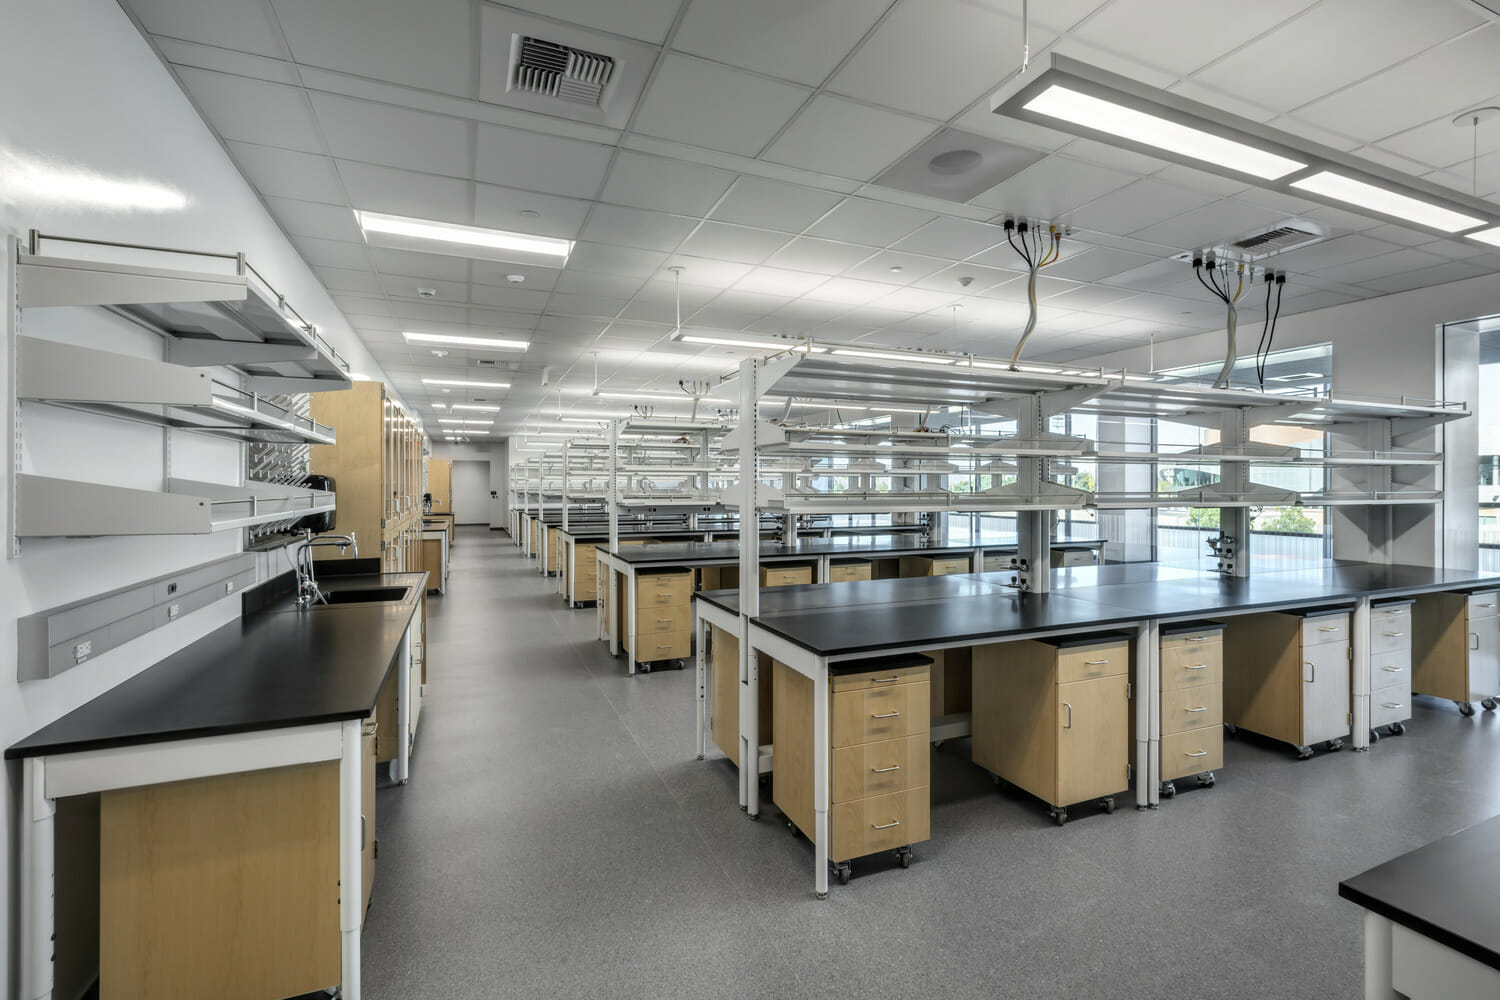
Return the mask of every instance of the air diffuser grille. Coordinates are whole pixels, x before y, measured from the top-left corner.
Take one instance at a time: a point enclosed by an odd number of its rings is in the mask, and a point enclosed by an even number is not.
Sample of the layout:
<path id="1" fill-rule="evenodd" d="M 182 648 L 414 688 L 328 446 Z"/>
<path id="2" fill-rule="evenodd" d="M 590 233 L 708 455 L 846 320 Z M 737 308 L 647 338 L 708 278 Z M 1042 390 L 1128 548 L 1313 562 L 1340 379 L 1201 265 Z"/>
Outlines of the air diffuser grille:
<path id="1" fill-rule="evenodd" d="M 510 85 L 512 89 L 595 108 L 602 106 L 605 88 L 609 82 L 615 66 L 613 58 L 538 38 L 522 36 L 514 52 L 510 75 Z"/>

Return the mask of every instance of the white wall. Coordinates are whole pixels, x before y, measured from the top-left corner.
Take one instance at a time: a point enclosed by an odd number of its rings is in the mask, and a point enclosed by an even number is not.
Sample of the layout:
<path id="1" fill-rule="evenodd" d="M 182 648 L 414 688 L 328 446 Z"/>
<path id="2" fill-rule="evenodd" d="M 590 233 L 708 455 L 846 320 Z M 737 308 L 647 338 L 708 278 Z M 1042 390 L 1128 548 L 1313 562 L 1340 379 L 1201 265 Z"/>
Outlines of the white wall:
<path id="1" fill-rule="evenodd" d="M 507 511 L 508 475 L 509 466 L 507 441 L 463 444 L 435 441 L 431 444 L 431 457 L 459 461 L 487 461 L 489 465 L 489 491 L 494 495 L 487 498 L 487 513 L 485 518 L 492 529 L 508 528 Z M 474 519 L 471 513 L 457 508 L 458 500 L 455 495 L 455 508 L 462 523 L 471 523 Z"/>
<path id="2" fill-rule="evenodd" d="M 1443 398 L 1445 391 L 1441 324 L 1500 313 L 1500 273 L 1434 287 L 1410 291 L 1281 318 L 1274 345 L 1278 349 L 1331 342 L 1333 357 L 1333 389 L 1335 394 Z M 1385 508 L 1390 514 L 1357 508 L 1337 509 L 1331 520 L 1335 557 L 1425 565 L 1444 565 L 1444 517 L 1441 509 L 1423 506 Z M 1167 342 L 1154 349 L 1156 370 L 1222 359 L 1225 344 L 1223 331 Z M 1149 350 L 1145 346 L 1087 360 L 1090 364 L 1145 372 L 1151 365 Z M 1465 496 L 1449 506 L 1450 530 L 1473 532 L 1472 505 Z M 1447 440 L 1473 440 L 1467 427 L 1472 417 L 1446 430 Z M 1037 336 L 1036 352 L 1045 353 L 1045 315 Z M 1450 461 L 1474 462 L 1473 453 L 1457 456 L 1457 444 Z M 1444 450 L 1444 432 L 1436 433 L 1433 450 Z M 1467 476 L 1449 474 L 1451 480 L 1473 482 L 1472 468 Z"/>
<path id="3" fill-rule="evenodd" d="M 243 251 L 262 274 L 360 371 L 379 378 L 382 373 L 321 286 L 280 232 L 145 41 L 116 5 L 98 0 L 0 0 L 0 60 L 11 82 L 0 106 L 0 231 L 21 236 L 26 230 L 217 251 Z M 27 540 L 20 557 L 0 562 L 0 743 L 8 745 L 236 616 L 238 600 L 222 601 L 50 680 L 19 685 L 15 680 L 16 617 L 232 553 L 241 547 L 238 532 L 218 536 Z M 163 488 L 164 432 L 27 404 L 23 419 L 23 466 L 32 471 L 155 489 Z M 26 333 L 160 359 L 162 343 L 154 336 L 94 309 L 29 310 L 20 320 Z M 0 865 L 0 943 L 0 989 L 15 995 L 15 845 L 19 768 L 9 764 L 0 815 L 5 864 Z M 172 439 L 173 475 L 237 483 L 243 467 L 238 446 L 178 432 Z M 115 181 L 145 180 L 177 190 L 187 201 L 179 210 L 151 211 L 78 202 L 91 189 L 77 179 L 80 172 Z M 10 351 L 0 351 L 0 384 L 6 384 Z M 35 182 L 70 175 L 54 192 Z M 7 254 L 0 277 L 9 288 L 13 264 Z M 0 524 L 12 498 L 0 489 Z M 275 570 L 271 555 L 259 557 L 264 573 Z M 16 317 L 7 303 L 7 326 Z"/>

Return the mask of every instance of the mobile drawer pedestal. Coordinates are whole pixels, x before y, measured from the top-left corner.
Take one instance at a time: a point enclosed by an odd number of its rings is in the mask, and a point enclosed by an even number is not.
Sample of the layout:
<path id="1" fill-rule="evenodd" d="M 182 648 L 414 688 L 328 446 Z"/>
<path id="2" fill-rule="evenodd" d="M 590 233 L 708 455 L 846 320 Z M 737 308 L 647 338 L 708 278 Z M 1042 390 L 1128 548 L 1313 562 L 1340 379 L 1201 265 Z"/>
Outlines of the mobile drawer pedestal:
<path id="1" fill-rule="evenodd" d="M 1495 709 L 1500 690 L 1500 595 L 1500 591 L 1479 591 L 1471 593 L 1438 593 L 1419 597 L 1413 606 L 1412 619 L 1415 659 L 1411 685 L 1415 692 L 1454 701 L 1463 715 L 1472 716 L 1475 712 L 1473 702 L 1479 701 L 1486 710 Z"/>
<path id="2" fill-rule="evenodd" d="M 1414 599 L 1397 599 L 1372 603 L 1370 615 L 1369 638 L 1371 681 L 1370 710 L 1370 733 L 1372 743 L 1380 738 L 1380 731 L 1383 727 L 1391 736 L 1405 732 L 1405 722 L 1412 716 L 1414 609 Z"/>
<path id="3" fill-rule="evenodd" d="M 1162 625 L 1160 638 L 1161 798 L 1171 798 L 1176 794 L 1176 780 L 1196 775 L 1199 785 L 1212 786 L 1223 763 L 1223 639 L 1226 626 L 1220 622 L 1201 621 Z"/>
<path id="4" fill-rule="evenodd" d="M 1231 621 L 1225 636 L 1225 721 L 1237 730 L 1241 728 L 1295 746 L 1300 760 L 1312 757 L 1314 743 L 1322 743 L 1330 750 L 1339 750 L 1350 731 L 1350 610 L 1344 607 L 1246 615 Z"/>

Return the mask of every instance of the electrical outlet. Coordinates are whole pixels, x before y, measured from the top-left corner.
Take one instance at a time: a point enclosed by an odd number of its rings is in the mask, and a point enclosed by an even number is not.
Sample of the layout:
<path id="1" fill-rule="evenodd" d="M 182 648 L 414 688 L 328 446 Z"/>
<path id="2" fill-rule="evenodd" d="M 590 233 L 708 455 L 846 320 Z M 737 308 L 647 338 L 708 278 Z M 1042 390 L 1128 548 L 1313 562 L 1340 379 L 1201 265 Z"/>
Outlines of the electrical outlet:
<path id="1" fill-rule="evenodd" d="M 174 620 L 179 617 L 181 610 L 180 604 L 172 604 L 167 608 L 167 613 L 169 621 Z"/>
<path id="2" fill-rule="evenodd" d="M 166 591 L 168 596 L 175 595 L 178 589 L 178 583 L 172 582 L 167 585 Z"/>
<path id="3" fill-rule="evenodd" d="M 232 594 L 234 590 L 234 581 L 226 581 L 224 584 L 224 593 L 227 595 Z"/>
<path id="4" fill-rule="evenodd" d="M 75 664 L 81 663 L 88 658 L 92 651 L 92 641 L 84 641 L 75 644 L 73 651 Z"/>

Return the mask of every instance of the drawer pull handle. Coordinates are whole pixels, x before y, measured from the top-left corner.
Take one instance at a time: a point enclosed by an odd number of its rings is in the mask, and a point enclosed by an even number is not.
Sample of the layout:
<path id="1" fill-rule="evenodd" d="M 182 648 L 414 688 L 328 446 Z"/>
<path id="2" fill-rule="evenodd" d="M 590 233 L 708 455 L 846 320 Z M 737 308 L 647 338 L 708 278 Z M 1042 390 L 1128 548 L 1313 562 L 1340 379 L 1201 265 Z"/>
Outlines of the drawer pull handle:
<path id="1" fill-rule="evenodd" d="M 1070 730 L 1073 726 L 1073 710 L 1070 703 L 1064 703 L 1064 705 L 1067 709 L 1067 722 L 1064 728 Z"/>
<path id="2" fill-rule="evenodd" d="M 1185 756 L 1191 758 L 1206 756 L 1209 752 L 1205 750 L 1200 750 L 1195 752 L 1185 752 Z"/>
<path id="3" fill-rule="evenodd" d="M 1304 665 L 1310 668 L 1311 675 L 1307 680 L 1308 683 L 1315 683 L 1316 673 L 1315 664 L 1308 661 L 1305 661 Z"/>
<path id="4" fill-rule="evenodd" d="M 890 823 L 881 825 L 876 824 L 872 824 L 872 829 L 879 830 L 891 829 L 900 825 L 900 820 L 895 820 Z"/>
<path id="5" fill-rule="evenodd" d="M 1404 632 L 1387 632 L 1383 634 L 1387 637 L 1399 637 L 1404 636 Z"/>
<path id="6" fill-rule="evenodd" d="M 1468 648 L 1471 650 L 1479 650 L 1479 640 L 1477 634 L 1470 632 L 1469 636 L 1471 643 Z"/>
<path id="7" fill-rule="evenodd" d="M 657 619 L 657 623 L 671 623 L 674 619 L 669 618 L 667 619 Z"/>
<path id="8" fill-rule="evenodd" d="M 872 714 L 871 719 L 886 719 L 898 717 L 900 714 L 899 710 L 894 712 L 883 714 Z"/>
<path id="9" fill-rule="evenodd" d="M 1385 666 L 1381 668 L 1381 669 L 1387 672 L 1399 672 L 1404 668 L 1397 666 Z"/>
<path id="10" fill-rule="evenodd" d="M 1191 670 L 1201 670 L 1206 669 L 1207 664 L 1198 664 L 1196 665 L 1185 665 L 1184 669 Z"/>
<path id="11" fill-rule="evenodd" d="M 1184 709 L 1188 713 L 1199 713 L 1207 711 L 1207 706 L 1202 706 L 1200 707 L 1196 707 Z"/>
<path id="12" fill-rule="evenodd" d="M 871 683 L 894 683 L 900 681 L 901 677 L 898 675 L 887 678 L 872 678 Z"/>
<path id="13" fill-rule="evenodd" d="M 1476 606 L 1483 608 L 1492 608 L 1497 606 L 1494 602 L 1489 602 L 1487 603 L 1480 603 Z"/>
<path id="14" fill-rule="evenodd" d="M 1403 707 L 1403 703 L 1387 702 L 1383 703 L 1383 707 L 1390 709 L 1395 709 Z"/>
<path id="15" fill-rule="evenodd" d="M 1323 632 L 1327 632 L 1338 631 L 1340 628 L 1340 626 L 1319 626 L 1317 631 Z"/>
<path id="16" fill-rule="evenodd" d="M 1190 642 L 1199 642 L 1206 641 L 1209 637 L 1206 635 L 1193 635 L 1187 637 Z"/>
<path id="17" fill-rule="evenodd" d="M 1100 660 L 1085 661 L 1085 665 L 1105 665 L 1111 662 L 1107 659 Z"/>
<path id="18" fill-rule="evenodd" d="M 882 768 L 872 768 L 872 773 L 886 773 L 900 770 L 900 765 L 891 765 L 893 766 Z"/>

